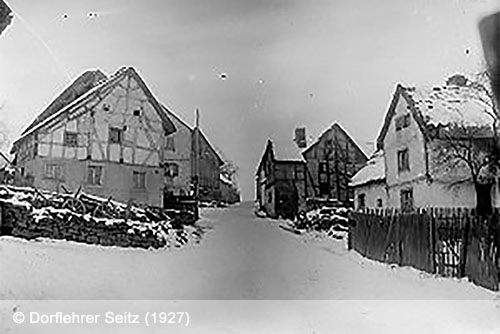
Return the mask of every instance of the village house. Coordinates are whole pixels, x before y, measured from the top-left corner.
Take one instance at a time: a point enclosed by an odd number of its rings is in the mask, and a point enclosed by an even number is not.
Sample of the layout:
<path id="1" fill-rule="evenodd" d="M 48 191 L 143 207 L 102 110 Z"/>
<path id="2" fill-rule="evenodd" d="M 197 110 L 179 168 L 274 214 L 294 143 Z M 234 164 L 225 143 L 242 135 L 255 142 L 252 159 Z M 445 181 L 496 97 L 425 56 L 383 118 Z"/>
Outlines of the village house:
<path id="1" fill-rule="evenodd" d="M 348 206 L 352 206 L 354 195 L 352 191 L 349 187 L 349 181 L 354 174 L 366 163 L 367 157 L 359 147 L 342 127 L 338 123 L 334 123 L 332 126 L 322 133 L 318 140 L 308 147 L 302 154 L 307 162 L 307 168 L 312 180 L 312 186 L 315 193 L 310 195 L 321 198 L 337 200 L 341 204 Z"/>
<path id="2" fill-rule="evenodd" d="M 356 200 L 356 209 L 361 210 L 368 208 L 393 208 L 409 212 L 416 208 L 431 207 L 457 207 L 476 208 L 476 190 L 478 190 L 477 200 L 481 205 L 499 207 L 500 203 L 498 179 L 488 167 L 488 153 L 495 143 L 493 125 L 496 120 L 486 104 L 477 97 L 477 92 L 453 82 L 448 82 L 447 86 L 430 88 L 420 88 L 397 86 L 377 140 L 377 150 L 365 166 L 352 178 L 351 185 L 354 189 Z M 473 184 L 470 166 L 477 167 L 478 184 Z"/>
<path id="3" fill-rule="evenodd" d="M 359 170 L 351 179 L 350 186 L 354 191 L 356 200 L 355 207 L 359 210 L 364 210 L 365 208 L 380 209 L 387 207 L 387 189 L 385 181 L 386 180 L 384 155 L 382 150 L 379 150 L 372 155 L 364 167 Z"/>
<path id="4" fill-rule="evenodd" d="M 306 200 L 308 196 L 307 168 L 306 164 L 297 147 L 293 145 L 283 145 L 278 148 L 274 146 L 272 141 L 268 140 L 266 147 L 259 164 L 256 175 L 256 202 L 259 210 L 264 211 L 268 217 L 275 218 L 281 217 L 286 218 L 293 218 L 301 211 L 306 209 Z"/>
<path id="5" fill-rule="evenodd" d="M 30 185 L 51 191 L 75 191 L 79 189 L 92 194 L 111 197 L 125 202 L 130 200 L 160 206 L 165 198 L 192 194 L 193 164 L 193 140 L 195 132 L 173 113 L 158 102 L 133 68 L 124 68 L 108 78 L 99 70 L 85 72 L 66 89 L 33 121 L 14 144 L 11 153 L 15 155 L 14 163 L 23 176 L 22 180 L 28 180 Z M 200 183 L 204 196 L 219 196 L 219 178 L 218 169 L 222 162 L 200 130 L 200 170 Z"/>
<path id="6" fill-rule="evenodd" d="M 228 187 L 224 186 L 224 179 L 220 169 L 225 163 L 207 139 L 202 130 L 193 129 L 172 112 L 165 108 L 165 112 L 172 121 L 177 131 L 166 137 L 163 165 L 165 169 L 165 175 L 166 199 L 174 197 L 185 197 L 193 194 L 196 175 L 199 174 L 199 199 L 206 202 L 217 201 L 222 201 L 229 202 L 223 198 L 230 196 L 232 202 L 234 199 L 233 192 L 238 192 L 233 183 Z M 199 147 L 198 161 L 196 161 L 197 142 Z M 199 164 L 199 170 L 197 170 L 196 164 Z M 196 139 L 199 132 L 199 141 Z"/>
<path id="7" fill-rule="evenodd" d="M 230 204 L 234 204 L 240 202 L 240 195 L 238 189 L 236 185 L 231 179 L 228 175 L 225 175 L 221 173 L 220 178 L 220 189 L 221 195 L 220 200 L 225 203 Z"/>
<path id="8" fill-rule="evenodd" d="M 198 195 L 200 200 L 208 202 L 213 201 L 219 201 L 221 197 L 221 193 L 220 170 L 224 163 L 222 159 L 199 128 L 194 128 L 192 136 L 192 167 L 195 176 L 197 175 L 199 186 Z"/>
<path id="9" fill-rule="evenodd" d="M 166 199 L 173 197 L 181 197 L 191 195 L 193 190 L 192 181 L 193 174 L 192 134 L 192 129 L 185 122 L 172 112 L 164 107 L 163 110 L 170 119 L 176 128 L 175 132 L 168 135 L 165 139 L 162 166 L 165 172 L 164 174 L 165 192 Z"/>
<path id="10" fill-rule="evenodd" d="M 121 69 L 108 78 L 98 70 L 85 72 L 50 104 L 28 127 L 13 145 L 11 153 L 15 155 L 15 165 L 27 178 L 31 179 L 33 186 L 52 191 L 70 190 L 75 191 L 80 188 L 84 191 L 95 195 L 110 196 L 117 200 L 124 201 L 132 200 L 160 206 L 165 188 L 164 179 L 165 171 L 163 166 L 166 137 L 176 131 L 174 124 L 134 69 L 129 67 Z"/>

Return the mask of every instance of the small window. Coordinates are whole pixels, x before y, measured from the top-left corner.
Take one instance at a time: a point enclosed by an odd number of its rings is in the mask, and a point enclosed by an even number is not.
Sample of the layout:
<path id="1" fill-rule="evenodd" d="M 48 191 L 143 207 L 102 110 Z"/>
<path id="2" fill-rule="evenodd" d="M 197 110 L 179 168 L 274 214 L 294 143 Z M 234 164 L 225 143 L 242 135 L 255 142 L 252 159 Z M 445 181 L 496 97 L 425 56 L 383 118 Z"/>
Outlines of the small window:
<path id="1" fill-rule="evenodd" d="M 359 194 L 358 197 L 358 210 L 364 210 L 366 206 L 365 201 L 366 195 L 364 194 Z"/>
<path id="2" fill-rule="evenodd" d="M 114 127 L 110 127 L 109 130 L 109 142 L 113 144 L 120 144 L 122 143 L 123 135 L 123 130 L 119 128 Z"/>
<path id="3" fill-rule="evenodd" d="M 178 164 L 174 163 L 169 163 L 165 165 L 165 176 L 170 177 L 175 177 L 179 175 L 179 168 Z"/>
<path id="4" fill-rule="evenodd" d="M 140 116 L 141 114 L 141 109 L 136 109 L 133 111 L 133 115 L 136 116 Z"/>
<path id="5" fill-rule="evenodd" d="M 168 151 L 175 151 L 175 144 L 174 137 L 172 136 L 168 136 L 167 138 L 166 136 L 165 149 Z"/>
<path id="6" fill-rule="evenodd" d="M 327 171 L 328 163 L 325 161 L 323 161 L 319 163 L 319 172 L 322 173 L 326 173 Z"/>
<path id="7" fill-rule="evenodd" d="M 73 132 L 65 131 L 64 136 L 64 145 L 70 147 L 77 147 L 78 145 L 78 134 L 75 132 Z"/>
<path id="8" fill-rule="evenodd" d="M 296 170 L 295 171 L 295 179 L 298 180 L 303 180 L 305 178 L 305 174 L 303 170 L 299 169 L 298 169 Z"/>
<path id="9" fill-rule="evenodd" d="M 101 166 L 89 166 L 88 171 L 88 184 L 93 185 L 102 185 L 102 175 L 103 167 Z"/>
<path id="10" fill-rule="evenodd" d="M 377 208 L 382 208 L 383 206 L 383 200 L 381 198 L 377 198 L 376 203 Z"/>
<path id="11" fill-rule="evenodd" d="M 45 170 L 45 177 L 49 179 L 61 180 L 63 175 L 62 174 L 62 170 L 61 165 L 57 164 L 47 164 Z"/>
<path id="12" fill-rule="evenodd" d="M 395 118 L 395 121 L 396 131 L 398 131 L 409 126 L 410 124 L 410 114 L 404 114 L 406 115 L 402 115 Z"/>
<path id="13" fill-rule="evenodd" d="M 399 171 L 408 171 L 410 170 L 409 157 L 409 153 L 408 149 L 404 149 L 397 152 L 398 170 Z"/>
<path id="14" fill-rule="evenodd" d="M 133 180 L 134 188 L 139 189 L 145 189 L 146 187 L 146 172 L 133 171 Z"/>
<path id="15" fill-rule="evenodd" d="M 401 190 L 400 194 L 401 210 L 404 212 L 411 212 L 413 209 L 413 191 L 410 187 L 410 189 L 407 189 Z"/>

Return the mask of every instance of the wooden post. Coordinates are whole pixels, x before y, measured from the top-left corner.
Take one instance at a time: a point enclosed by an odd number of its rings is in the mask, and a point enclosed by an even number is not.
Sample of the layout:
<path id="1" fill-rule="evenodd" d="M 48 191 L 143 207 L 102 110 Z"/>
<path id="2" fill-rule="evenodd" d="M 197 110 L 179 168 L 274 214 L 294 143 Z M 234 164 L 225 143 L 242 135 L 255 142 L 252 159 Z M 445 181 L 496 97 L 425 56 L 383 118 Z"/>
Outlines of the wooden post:
<path id="1" fill-rule="evenodd" d="M 429 215 L 430 233 L 430 251 L 431 257 L 430 261 L 432 268 L 432 269 L 431 273 L 435 274 L 437 270 L 436 269 L 436 225 L 435 218 L 431 215 Z"/>
<path id="2" fill-rule="evenodd" d="M 2 225 L 3 221 L 3 205 L 4 204 L 0 203 L 0 237 L 3 233 L 2 234 L 3 229 Z"/>
<path id="3" fill-rule="evenodd" d="M 465 277 L 466 273 L 467 254 L 468 252 L 468 245 L 470 230 L 471 218 L 473 221 L 473 223 L 477 223 L 476 219 L 478 218 L 474 216 L 470 216 L 466 218 L 466 222 L 465 227 L 462 234 L 463 238 L 463 245 L 461 250 L 460 259 L 459 278 Z"/>

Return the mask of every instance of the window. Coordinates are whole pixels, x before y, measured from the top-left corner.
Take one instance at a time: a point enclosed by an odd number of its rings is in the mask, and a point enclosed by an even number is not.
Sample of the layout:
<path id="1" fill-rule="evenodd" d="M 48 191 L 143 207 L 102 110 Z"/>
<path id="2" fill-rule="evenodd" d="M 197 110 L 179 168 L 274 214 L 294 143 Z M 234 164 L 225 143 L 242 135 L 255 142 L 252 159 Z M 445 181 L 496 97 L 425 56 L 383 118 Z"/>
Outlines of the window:
<path id="1" fill-rule="evenodd" d="M 366 195 L 364 194 L 359 194 L 358 197 L 358 210 L 364 210 L 366 206 L 365 201 L 365 199 Z"/>
<path id="2" fill-rule="evenodd" d="M 175 151 L 175 144 L 174 137 L 172 136 L 168 136 L 167 138 L 166 136 L 165 149 L 168 151 Z"/>
<path id="3" fill-rule="evenodd" d="M 70 147 L 77 147 L 78 145 L 78 134 L 75 132 L 73 132 L 65 131 L 64 136 L 64 145 Z"/>
<path id="4" fill-rule="evenodd" d="M 123 130 L 119 128 L 114 127 L 110 127 L 109 130 L 109 142 L 113 144 L 120 144 L 122 143 L 123 135 Z"/>
<path id="5" fill-rule="evenodd" d="M 102 177 L 103 167 L 101 166 L 89 166 L 88 171 L 88 181 L 87 179 L 88 184 L 93 185 L 102 185 Z"/>
<path id="6" fill-rule="evenodd" d="M 383 206 L 383 200 L 381 198 L 377 198 L 376 203 L 377 208 L 382 208 Z"/>
<path id="7" fill-rule="evenodd" d="M 406 115 L 402 115 L 395 118 L 395 121 L 396 131 L 398 131 L 409 126 L 410 124 L 410 114 L 404 114 Z"/>
<path id="8" fill-rule="evenodd" d="M 326 173 L 327 171 L 328 163 L 325 161 L 323 161 L 319 163 L 319 172 L 322 173 Z"/>
<path id="9" fill-rule="evenodd" d="M 145 189 L 146 187 L 146 172 L 133 171 L 133 180 L 134 188 L 139 189 Z"/>
<path id="10" fill-rule="evenodd" d="M 413 209 L 413 191 L 410 187 L 410 189 L 407 189 L 401 190 L 400 194 L 401 210 L 404 212 L 411 212 Z"/>
<path id="11" fill-rule="evenodd" d="M 63 175 L 62 174 L 62 170 L 61 165 L 57 164 L 47 164 L 45 168 L 45 177 L 51 179 L 61 180 Z"/>
<path id="12" fill-rule="evenodd" d="M 305 177 L 304 171 L 300 169 L 296 169 L 298 170 L 295 170 L 295 179 L 298 180 L 303 180 Z"/>
<path id="13" fill-rule="evenodd" d="M 404 149 L 397 152 L 398 166 L 398 170 L 399 172 L 403 171 L 407 171 L 410 170 L 409 159 L 409 153 L 408 149 Z"/>
<path id="14" fill-rule="evenodd" d="M 175 163 L 167 163 L 164 168 L 165 169 L 165 173 L 164 175 L 168 177 L 175 177 L 179 175 L 179 166 Z"/>

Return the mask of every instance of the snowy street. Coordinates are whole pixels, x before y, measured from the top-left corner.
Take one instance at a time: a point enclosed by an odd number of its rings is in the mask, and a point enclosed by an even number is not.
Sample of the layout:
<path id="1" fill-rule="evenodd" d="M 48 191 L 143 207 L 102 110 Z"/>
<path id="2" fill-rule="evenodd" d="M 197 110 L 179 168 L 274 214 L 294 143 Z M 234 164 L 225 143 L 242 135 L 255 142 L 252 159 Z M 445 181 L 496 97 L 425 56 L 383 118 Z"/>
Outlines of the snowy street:
<path id="1" fill-rule="evenodd" d="M 250 203 L 244 203 L 236 207 L 225 209 L 203 209 L 200 224 L 208 229 L 200 244 L 184 248 L 149 251 L 138 249 L 93 246 L 63 241 L 27 241 L 6 237 L 0 238 L 0 299 L 326 299 L 330 300 L 351 299 L 463 299 L 499 300 L 498 294 L 475 286 L 463 280 L 439 278 L 408 268 L 391 267 L 365 259 L 353 252 L 348 252 L 344 241 L 299 236 L 280 229 L 277 221 L 255 217 Z"/>
<path id="2" fill-rule="evenodd" d="M 10 299 L 0 303 L 0 328 L 11 333 L 49 333 L 73 331 L 76 327 L 30 325 L 22 326 L 11 323 L 15 310 L 45 312 L 72 311 L 102 313 L 106 311 L 143 313 L 152 309 L 189 310 L 194 325 L 178 330 L 182 333 L 323 333 L 336 329 L 335 333 L 497 333 L 500 328 L 500 295 L 459 280 L 434 277 L 409 268 L 394 268 L 364 259 L 357 254 L 346 250 L 345 241 L 299 236 L 278 228 L 279 221 L 254 217 L 250 203 L 244 203 L 239 206 L 226 209 L 203 209 L 200 223 L 209 229 L 200 244 L 184 248 L 153 251 L 100 247 L 61 241 L 44 241 L 30 242 L 6 237 L 0 238 L 0 299 Z M 150 333 L 147 327 L 102 326 L 98 328 L 104 332 Z M 174 299 L 179 301 L 119 302 L 112 299 Z M 102 301 L 31 301 L 18 299 L 98 299 Z M 79 327 L 78 333 L 93 333 L 96 327 Z M 296 299 L 329 299 L 324 301 L 300 301 Z M 234 301 L 210 301 L 210 299 L 239 299 Z M 244 301 L 249 299 L 259 299 L 267 301 Z M 271 299 L 289 299 L 276 302 Z"/>

